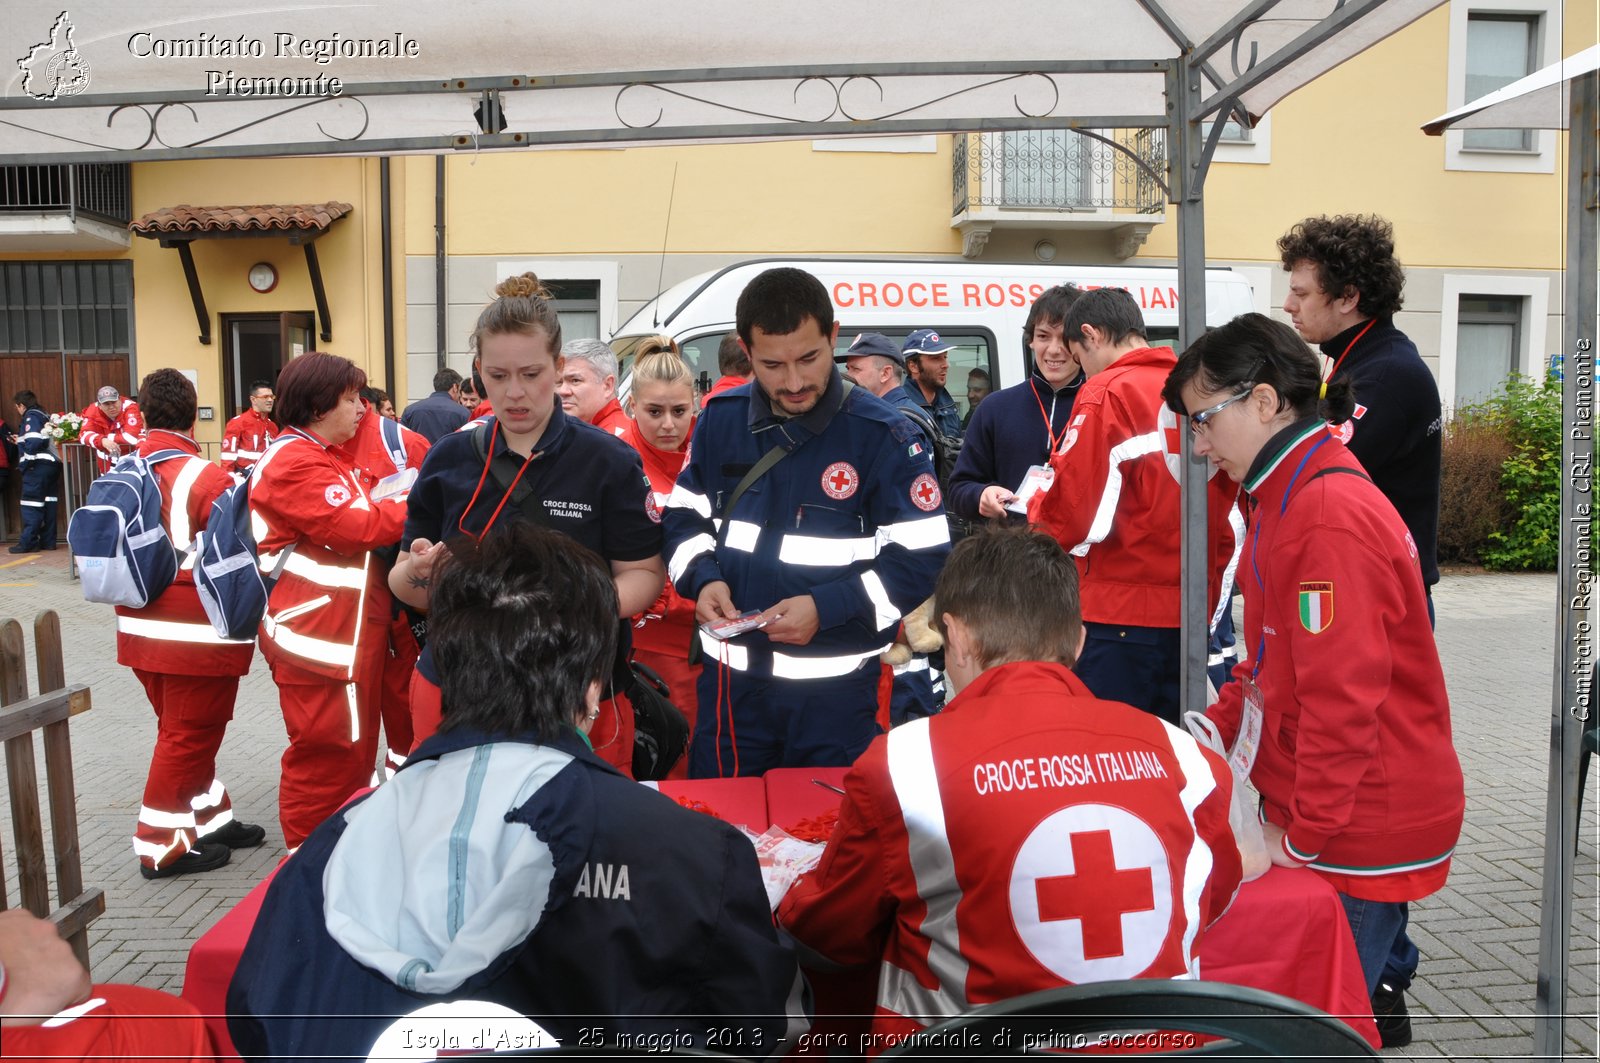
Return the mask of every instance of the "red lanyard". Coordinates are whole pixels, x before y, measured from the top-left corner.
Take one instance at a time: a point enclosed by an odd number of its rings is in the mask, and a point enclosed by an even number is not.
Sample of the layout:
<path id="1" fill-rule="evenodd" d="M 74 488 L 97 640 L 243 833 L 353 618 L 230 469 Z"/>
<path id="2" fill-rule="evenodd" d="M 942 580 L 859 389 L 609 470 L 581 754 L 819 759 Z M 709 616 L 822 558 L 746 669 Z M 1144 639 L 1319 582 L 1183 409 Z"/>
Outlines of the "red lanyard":
<path id="1" fill-rule="evenodd" d="M 1058 445 L 1065 439 L 1070 421 L 1064 425 L 1059 436 L 1055 433 L 1048 413 L 1045 408 L 1036 386 L 1030 380 L 1030 388 L 1033 392 L 1047 430 L 1048 448 L 1046 454 L 1047 461 L 1055 451 Z"/>
<path id="2" fill-rule="evenodd" d="M 522 476 L 541 452 L 534 452 L 527 458 L 506 490 L 500 502 L 491 515 L 482 532 L 473 534 L 464 527 L 465 518 L 476 502 L 493 460 L 495 442 L 498 430 L 497 419 L 487 444 L 485 463 L 470 500 L 458 520 L 458 531 L 480 540 L 487 535 L 513 493 Z"/>
<path id="3" fill-rule="evenodd" d="M 1365 334 L 1376 322 L 1378 318 L 1371 318 L 1346 347 L 1335 361 L 1325 381 L 1331 381 L 1338 370 L 1344 359 Z"/>

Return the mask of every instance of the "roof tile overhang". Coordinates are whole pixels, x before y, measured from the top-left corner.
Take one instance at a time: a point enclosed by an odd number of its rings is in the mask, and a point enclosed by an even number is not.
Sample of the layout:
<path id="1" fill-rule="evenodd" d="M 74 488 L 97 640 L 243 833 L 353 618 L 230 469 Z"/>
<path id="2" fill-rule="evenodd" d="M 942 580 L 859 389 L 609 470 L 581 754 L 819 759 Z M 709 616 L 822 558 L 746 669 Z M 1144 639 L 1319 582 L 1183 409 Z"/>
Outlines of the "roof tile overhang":
<path id="1" fill-rule="evenodd" d="M 128 226 L 135 235 L 152 239 L 178 251 L 199 328 L 199 343 L 210 345 L 212 340 L 210 320 L 190 245 L 197 239 L 287 237 L 289 244 L 302 246 L 324 342 L 332 340 L 331 314 L 314 242 L 354 209 L 347 203 L 332 201 L 320 204 L 299 204 L 203 207 L 180 205 L 147 213 Z"/>
<path id="2" fill-rule="evenodd" d="M 184 204 L 149 212 L 130 224 L 129 229 L 137 235 L 152 238 L 182 235 L 192 238 L 245 235 L 315 234 L 320 235 L 354 209 L 347 203 L 331 201 L 323 204 L 273 204 L 246 206 L 197 207 Z"/>

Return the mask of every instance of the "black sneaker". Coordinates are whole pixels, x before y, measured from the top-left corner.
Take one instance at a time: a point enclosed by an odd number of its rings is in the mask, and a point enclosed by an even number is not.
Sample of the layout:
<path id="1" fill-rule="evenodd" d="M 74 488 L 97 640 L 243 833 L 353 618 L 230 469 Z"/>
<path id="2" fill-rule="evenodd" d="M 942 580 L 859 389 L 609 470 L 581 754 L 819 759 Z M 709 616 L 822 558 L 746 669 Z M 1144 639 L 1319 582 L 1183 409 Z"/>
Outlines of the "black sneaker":
<path id="1" fill-rule="evenodd" d="M 10 547 L 7 552 L 13 555 L 30 554 L 38 552 L 35 548 L 29 547 L 25 547 L 19 543 Z"/>
<path id="2" fill-rule="evenodd" d="M 262 844 L 266 835 L 265 827 L 244 823 L 235 819 L 230 821 L 222 827 L 203 836 L 200 841 L 205 844 L 217 843 L 230 849 L 239 849 L 252 848 Z"/>
<path id="3" fill-rule="evenodd" d="M 1412 1041 L 1411 1023 L 1403 991 L 1381 982 L 1371 999 L 1374 1019 L 1384 1048 L 1395 1048 L 1408 1046 Z"/>
<path id="4" fill-rule="evenodd" d="M 195 847 L 165 867 L 154 868 L 140 864 L 140 873 L 144 878 L 153 880 L 180 875 L 210 871 L 226 865 L 231 857 L 231 850 L 225 845 L 204 845 Z"/>

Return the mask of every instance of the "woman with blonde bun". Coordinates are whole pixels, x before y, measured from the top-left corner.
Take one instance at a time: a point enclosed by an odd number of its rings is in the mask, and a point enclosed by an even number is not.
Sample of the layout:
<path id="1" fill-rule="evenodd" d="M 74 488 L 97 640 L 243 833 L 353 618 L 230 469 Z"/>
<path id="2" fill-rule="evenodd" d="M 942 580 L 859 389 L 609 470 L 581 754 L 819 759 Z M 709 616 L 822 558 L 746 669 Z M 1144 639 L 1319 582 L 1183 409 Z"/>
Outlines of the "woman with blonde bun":
<path id="1" fill-rule="evenodd" d="M 659 517 L 684 465 L 695 422 L 695 399 L 692 372 L 670 339 L 654 336 L 642 342 L 633 365 L 632 386 L 626 409 L 632 419 L 623 440 L 640 453 L 651 490 L 650 514 Z M 683 599 L 668 581 L 656 603 L 635 618 L 633 637 L 636 659 L 651 668 L 667 682 L 674 703 L 683 712 L 692 735 L 697 707 L 696 687 L 701 666 L 688 660 L 696 626 L 694 602 Z M 667 778 L 687 778 L 687 760 L 685 756 L 669 772 Z"/>
<path id="2" fill-rule="evenodd" d="M 516 521 L 531 521 L 564 534 L 597 552 L 610 566 L 622 619 L 641 613 L 657 599 L 665 579 L 659 522 L 652 518 L 648 484 L 638 455 L 622 441 L 564 414 L 555 392 L 563 366 L 560 323 L 547 291 L 532 272 L 502 280 L 471 336 L 474 373 L 480 377 L 494 416 L 474 428 L 442 437 L 430 451 L 411 493 L 402 550 L 390 574 L 390 586 L 398 598 L 417 609 L 427 609 L 434 565 L 453 540 L 465 536 L 478 540 Z M 621 696 L 604 700 L 590 735 L 596 754 L 625 774 L 631 775 L 634 729 L 631 709 Z M 437 670 L 425 648 L 411 691 L 417 744 L 432 734 L 451 706 L 441 704 Z"/>

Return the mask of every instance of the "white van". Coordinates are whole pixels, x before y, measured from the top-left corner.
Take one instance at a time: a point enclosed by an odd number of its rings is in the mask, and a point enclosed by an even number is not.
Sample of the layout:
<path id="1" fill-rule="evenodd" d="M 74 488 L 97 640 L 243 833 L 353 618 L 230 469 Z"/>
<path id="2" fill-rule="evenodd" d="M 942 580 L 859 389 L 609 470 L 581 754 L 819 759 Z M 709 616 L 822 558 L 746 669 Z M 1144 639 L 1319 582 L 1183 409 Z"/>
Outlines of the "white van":
<path id="1" fill-rule="evenodd" d="M 1178 279 L 1175 267 L 1060 266 L 816 258 L 754 260 L 696 276 L 671 287 L 632 316 L 611 339 L 626 382 L 633 349 L 645 336 L 666 335 L 677 341 L 703 390 L 718 378 L 717 351 L 724 337 L 735 330 L 735 303 L 748 282 L 765 269 L 783 266 L 801 268 L 818 277 L 829 291 L 840 326 L 838 349 L 842 352 L 857 333 L 876 330 L 900 343 L 915 328 L 935 328 L 946 342 L 954 343 L 947 386 L 965 416 L 967 374 L 978 367 L 987 371 L 994 389 L 1022 382 L 1029 370 L 1022 332 L 1031 303 L 1050 286 L 1069 283 L 1083 288 L 1124 287 L 1140 302 L 1151 343 L 1175 345 L 1178 337 Z M 1214 327 L 1254 308 L 1251 287 L 1242 275 L 1225 268 L 1207 269 L 1207 324 Z"/>

